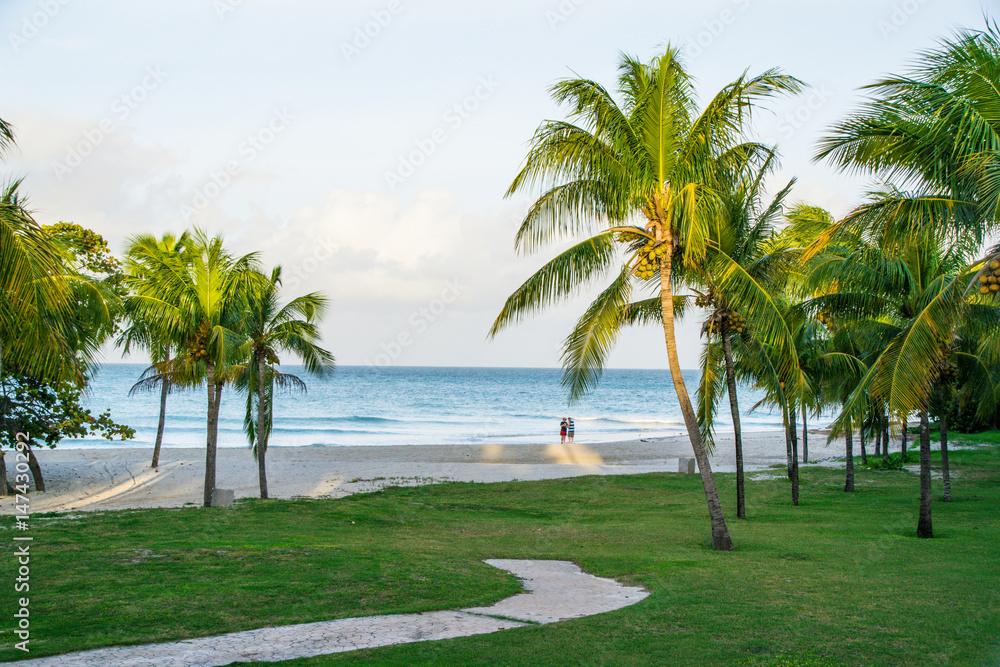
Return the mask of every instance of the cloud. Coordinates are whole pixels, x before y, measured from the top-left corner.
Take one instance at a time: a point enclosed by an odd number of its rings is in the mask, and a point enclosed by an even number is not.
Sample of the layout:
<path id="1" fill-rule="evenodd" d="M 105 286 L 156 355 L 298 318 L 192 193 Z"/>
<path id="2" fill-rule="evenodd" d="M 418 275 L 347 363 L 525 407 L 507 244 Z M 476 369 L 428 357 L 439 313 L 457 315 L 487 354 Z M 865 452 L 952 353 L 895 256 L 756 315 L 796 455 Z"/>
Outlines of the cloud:
<path id="1" fill-rule="evenodd" d="M 102 130 L 102 118 L 74 118 L 42 113 L 19 113 L 16 109 L 10 116 L 16 127 L 18 145 L 5 164 L 8 175 L 25 175 L 24 190 L 35 209 L 39 222 L 50 223 L 60 220 L 77 222 L 101 232 L 117 249 L 126 236 L 141 230 L 161 227 L 170 221 L 171 202 L 176 202 L 183 188 L 182 157 L 174 150 L 160 144 L 143 141 L 128 125 L 115 126 L 109 131 Z"/>

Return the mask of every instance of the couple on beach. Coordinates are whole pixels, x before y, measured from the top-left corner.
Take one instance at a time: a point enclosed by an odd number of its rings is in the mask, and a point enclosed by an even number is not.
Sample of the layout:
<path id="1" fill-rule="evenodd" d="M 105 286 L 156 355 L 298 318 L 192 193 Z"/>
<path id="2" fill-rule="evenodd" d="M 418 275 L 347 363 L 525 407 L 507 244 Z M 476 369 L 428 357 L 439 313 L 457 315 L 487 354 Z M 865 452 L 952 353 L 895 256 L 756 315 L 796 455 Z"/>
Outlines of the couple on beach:
<path id="1" fill-rule="evenodd" d="M 568 442 L 572 444 L 574 440 L 575 429 L 574 422 L 572 417 L 563 417 L 560 426 L 561 444 L 566 444 L 568 436 Z"/>

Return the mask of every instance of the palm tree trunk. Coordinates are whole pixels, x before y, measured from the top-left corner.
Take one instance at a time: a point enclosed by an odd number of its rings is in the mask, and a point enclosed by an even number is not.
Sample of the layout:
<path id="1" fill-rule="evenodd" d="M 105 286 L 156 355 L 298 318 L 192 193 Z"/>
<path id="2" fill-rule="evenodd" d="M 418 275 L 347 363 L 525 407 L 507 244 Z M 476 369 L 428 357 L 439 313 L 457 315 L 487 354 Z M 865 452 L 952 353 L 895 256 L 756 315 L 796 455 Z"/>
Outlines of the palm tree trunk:
<path id="1" fill-rule="evenodd" d="M 877 457 L 881 454 L 881 442 L 882 438 L 881 419 L 881 415 L 876 415 L 874 419 L 875 439 L 874 456 Z"/>
<path id="2" fill-rule="evenodd" d="M 160 407 L 156 437 L 151 467 L 155 469 L 158 468 L 158 464 L 165 424 L 165 414 L 167 401 L 167 397 L 169 390 L 169 381 L 168 377 L 164 377 L 161 381 L 161 386 Z M 169 365 L 170 359 L 170 353 L 168 348 L 165 359 L 166 364 Z"/>
<path id="3" fill-rule="evenodd" d="M 859 434 L 860 440 L 860 446 L 862 461 L 862 465 L 867 466 L 868 460 L 866 449 L 866 433 L 864 423 L 862 423 Z"/>
<path id="4" fill-rule="evenodd" d="M 854 492 L 854 466 L 853 443 L 853 429 L 849 424 L 845 432 L 846 454 L 846 471 L 845 492 Z"/>
<path id="5" fill-rule="evenodd" d="M 783 424 L 785 433 L 786 449 L 786 463 L 787 477 L 791 482 L 792 476 L 792 454 L 790 428 L 788 416 L 788 410 L 786 405 L 782 405 L 783 415 Z"/>
<path id="6" fill-rule="evenodd" d="M 218 411 L 215 375 L 215 364 L 210 361 L 207 365 L 206 375 L 207 379 L 208 404 L 207 409 L 206 446 L 206 466 L 204 486 L 204 507 L 210 507 L 216 483 L 217 438 L 218 428 Z"/>
<path id="7" fill-rule="evenodd" d="M 882 440 L 883 444 L 882 451 L 882 455 L 883 461 L 888 461 L 889 455 L 889 421 L 888 414 L 884 414 L 882 418 L 882 423 L 883 435 Z"/>
<path id="8" fill-rule="evenodd" d="M 795 417 L 796 412 L 794 406 L 790 406 L 789 411 L 790 430 L 792 470 L 791 483 L 792 499 L 793 505 L 798 506 L 799 502 L 799 480 L 798 457 L 797 427 Z"/>
<path id="9" fill-rule="evenodd" d="M 907 451 L 908 427 L 908 419 L 905 415 L 902 419 L 901 455 L 903 461 L 901 462 L 906 463 L 908 454 Z"/>
<path id="10" fill-rule="evenodd" d="M 731 413 L 734 431 L 736 460 L 737 517 L 741 519 L 746 519 L 745 502 L 745 485 L 741 427 L 731 343 L 727 326 L 724 325 L 721 330 L 727 377 L 727 389 L 729 394 Z"/>
<path id="11" fill-rule="evenodd" d="M 917 538 L 933 538 L 931 508 L 932 500 L 930 454 L 930 443 L 928 415 L 926 410 L 921 410 L 920 415 L 920 499 Z"/>
<path id="12" fill-rule="evenodd" d="M 807 408 L 803 403 L 802 410 L 802 463 L 808 463 L 808 445 L 807 422 Z"/>
<path id="13" fill-rule="evenodd" d="M 267 443 L 264 436 L 265 412 L 265 401 L 264 397 L 265 387 L 265 374 L 266 368 L 263 356 L 258 359 L 258 400 L 256 434 L 256 452 L 260 492 L 261 499 L 267 499 L 268 495 L 265 462 L 265 458 Z"/>
<path id="14" fill-rule="evenodd" d="M 943 413 L 939 420 L 941 451 L 942 477 L 944 489 L 943 502 L 951 502 L 951 497 L 950 470 L 948 459 L 948 429 L 947 418 Z"/>
<path id="15" fill-rule="evenodd" d="M 660 261 L 660 291 L 663 327 L 669 365 L 673 383 L 700 473 L 710 517 L 713 548 L 717 550 L 732 550 L 733 546 L 725 520 L 721 503 L 708 457 L 703 445 L 697 421 L 680 368 L 675 337 L 671 278 L 673 247 L 671 232 L 668 227 L 665 231 L 666 251 Z M 660 236 L 662 227 L 657 225 L 657 236 Z"/>

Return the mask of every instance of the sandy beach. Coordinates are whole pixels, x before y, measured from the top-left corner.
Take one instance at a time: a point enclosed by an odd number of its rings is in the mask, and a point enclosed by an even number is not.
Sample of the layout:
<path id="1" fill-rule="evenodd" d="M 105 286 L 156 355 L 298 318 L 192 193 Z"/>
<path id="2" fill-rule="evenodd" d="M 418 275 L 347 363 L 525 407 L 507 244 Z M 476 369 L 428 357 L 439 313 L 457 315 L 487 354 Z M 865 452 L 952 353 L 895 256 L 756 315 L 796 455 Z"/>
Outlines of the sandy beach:
<path id="1" fill-rule="evenodd" d="M 269 491 L 272 498 L 336 498 L 393 485 L 414 485 L 448 481 L 483 482 L 550 479 L 593 474 L 631 474 L 678 470 L 678 458 L 693 456 L 686 436 L 671 437 L 596 444 L 351 446 L 337 447 L 271 448 L 267 457 Z M 201 504 L 204 474 L 204 449 L 164 447 L 157 470 L 150 468 L 151 451 L 144 448 L 57 449 L 37 451 L 47 490 L 30 494 L 31 512 L 112 510 Z M 256 463 L 246 448 L 220 448 L 217 467 L 217 488 L 234 490 L 237 499 L 258 496 Z M 785 462 L 785 446 L 781 431 L 744 433 L 745 469 L 759 470 Z M 732 434 L 720 434 L 712 461 L 713 471 L 728 472 L 736 470 Z M 844 456 L 843 442 L 826 444 L 826 436 L 818 432 L 810 436 L 810 461 L 820 461 Z M 13 499 L 0 500 L 0 513 L 13 513 Z M 8 473 L 12 475 L 13 456 L 7 456 Z"/>

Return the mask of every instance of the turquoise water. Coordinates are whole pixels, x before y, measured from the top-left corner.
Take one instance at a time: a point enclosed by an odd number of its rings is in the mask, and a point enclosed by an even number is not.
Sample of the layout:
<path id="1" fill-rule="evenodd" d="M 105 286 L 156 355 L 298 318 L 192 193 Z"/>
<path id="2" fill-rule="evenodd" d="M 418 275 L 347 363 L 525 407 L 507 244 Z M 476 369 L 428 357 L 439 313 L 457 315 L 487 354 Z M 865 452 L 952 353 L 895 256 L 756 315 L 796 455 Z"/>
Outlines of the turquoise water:
<path id="1" fill-rule="evenodd" d="M 572 416 L 576 423 L 576 439 L 580 442 L 603 442 L 681 433 L 684 426 L 667 370 L 607 370 L 595 393 L 569 408 L 559 369 L 396 367 L 341 366 L 330 378 L 318 379 L 304 374 L 301 368 L 285 367 L 281 370 L 298 374 L 309 384 L 306 394 L 282 394 L 277 399 L 274 430 L 269 446 L 320 446 L 480 443 L 541 443 L 557 439 L 560 416 Z M 59 447 L 148 446 L 155 440 L 159 393 L 143 393 L 130 397 L 129 390 L 144 369 L 143 365 L 109 364 L 103 367 L 91 385 L 87 405 L 98 412 L 110 408 L 114 419 L 137 429 L 136 440 L 124 442 L 95 439 L 66 440 Z M 203 447 L 205 439 L 205 390 L 175 392 L 169 396 L 164 446 Z M 228 388 L 223 397 L 219 429 L 220 447 L 246 447 L 242 426 L 246 397 Z M 740 390 L 743 425 L 746 430 L 781 428 L 781 418 L 769 412 L 746 413 L 760 395 L 751 390 Z M 685 371 L 685 379 L 693 398 L 697 384 L 698 371 Z M 728 400 L 720 408 L 719 429 L 730 426 Z"/>

